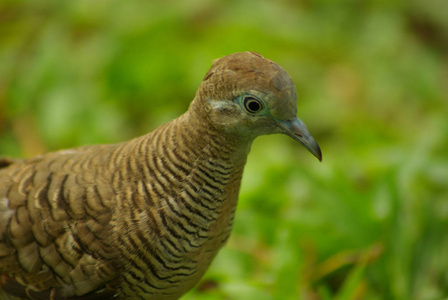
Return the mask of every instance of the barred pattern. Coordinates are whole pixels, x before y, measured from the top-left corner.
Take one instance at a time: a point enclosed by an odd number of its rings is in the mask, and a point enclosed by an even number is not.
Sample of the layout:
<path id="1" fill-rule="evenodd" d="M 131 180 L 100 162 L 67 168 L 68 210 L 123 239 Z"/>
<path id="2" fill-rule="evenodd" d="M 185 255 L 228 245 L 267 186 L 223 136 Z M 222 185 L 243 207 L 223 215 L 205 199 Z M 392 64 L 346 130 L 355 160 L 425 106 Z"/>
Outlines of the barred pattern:
<path id="1" fill-rule="evenodd" d="M 132 147 L 133 153 L 125 167 L 115 174 L 113 181 L 119 186 L 124 184 L 127 177 L 138 178 L 132 186 L 126 183 L 118 205 L 129 214 L 122 214 L 115 221 L 118 229 L 127 230 L 130 234 L 120 235 L 117 244 L 129 265 L 129 272 L 123 274 L 122 290 L 124 295 L 130 297 L 142 292 L 147 295 L 157 295 L 157 299 L 165 299 L 161 296 L 166 294 L 166 299 L 175 298 L 192 287 L 201 277 L 219 249 L 229 236 L 244 164 L 247 153 L 234 155 L 241 143 L 232 140 L 209 129 L 197 130 L 193 120 L 198 120 L 187 114 L 172 123 L 162 127 L 149 137 L 154 142 L 150 152 L 144 147 L 145 139 L 137 140 Z M 147 157 L 147 165 L 141 165 L 140 157 Z M 148 237 L 148 227 L 152 232 Z M 122 218 L 127 215 L 131 218 Z"/>
<path id="2" fill-rule="evenodd" d="M 285 122 L 295 115 L 295 89 L 287 73 L 274 63 L 256 54 L 246 52 L 228 56 L 216 62 L 206 76 L 188 111 L 184 115 L 146 135 L 121 144 L 84 147 L 47 154 L 26 160 L 0 159 L 0 299 L 177 299 L 198 282 L 219 250 L 229 237 L 234 217 L 243 170 L 252 141 L 257 135 L 281 132 L 275 122 Z M 233 100 L 247 91 L 263 95 L 273 117 L 249 115 Z"/>
<path id="3" fill-rule="evenodd" d="M 13 165 L 0 171 L 0 204 L 2 236 L 0 247 L 0 271 L 32 290 L 44 290 L 62 286 L 54 292 L 63 295 L 81 295 L 101 287 L 104 283 L 114 279 L 120 284 L 116 293 L 133 299 L 139 296 L 143 299 L 159 299 L 177 297 L 192 287 L 200 278 L 220 247 L 229 236 L 246 154 L 235 155 L 235 150 L 240 147 L 240 142 L 232 141 L 224 135 L 219 135 L 208 128 L 200 130 L 194 124 L 196 119 L 187 113 L 178 119 L 159 128 L 150 134 L 119 145 L 89 147 L 49 154 Z"/>

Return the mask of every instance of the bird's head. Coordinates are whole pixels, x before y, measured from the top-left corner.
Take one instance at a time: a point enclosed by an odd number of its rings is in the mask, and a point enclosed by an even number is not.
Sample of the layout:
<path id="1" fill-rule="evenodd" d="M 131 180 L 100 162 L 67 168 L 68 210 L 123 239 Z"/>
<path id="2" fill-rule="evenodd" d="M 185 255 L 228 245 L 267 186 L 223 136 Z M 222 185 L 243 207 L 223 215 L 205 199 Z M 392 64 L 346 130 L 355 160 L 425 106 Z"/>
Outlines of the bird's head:
<path id="1" fill-rule="evenodd" d="M 297 108 L 296 104 L 297 96 L 295 87 L 288 73 L 274 62 L 263 57 L 259 53 L 247 52 L 232 54 L 216 60 L 205 76 L 197 93 L 196 97 L 205 111 L 212 125 L 217 126 L 230 133 L 243 138 L 252 139 L 260 135 L 279 133 L 286 134 L 301 144 L 320 160 L 322 159 L 320 147 L 308 131 L 304 123 L 296 116 Z"/>

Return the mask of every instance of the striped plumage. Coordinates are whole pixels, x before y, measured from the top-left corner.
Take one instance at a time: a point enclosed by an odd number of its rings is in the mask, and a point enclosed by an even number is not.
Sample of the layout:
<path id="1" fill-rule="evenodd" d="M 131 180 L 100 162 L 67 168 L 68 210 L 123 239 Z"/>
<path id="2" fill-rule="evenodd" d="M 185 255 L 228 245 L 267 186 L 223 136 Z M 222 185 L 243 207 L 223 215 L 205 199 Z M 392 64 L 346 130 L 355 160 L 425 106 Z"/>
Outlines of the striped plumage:
<path id="1" fill-rule="evenodd" d="M 285 133 L 301 143 L 320 159 L 320 149 L 301 121 L 296 118 L 296 95 L 294 85 L 286 72 L 273 62 L 251 52 L 231 54 L 216 61 L 205 77 L 188 111 L 178 118 L 146 135 L 121 144 L 90 146 L 50 153 L 26 160 L 0 160 L 0 299 L 177 299 L 197 283 L 230 234 L 243 170 L 252 141 L 261 134 Z"/>

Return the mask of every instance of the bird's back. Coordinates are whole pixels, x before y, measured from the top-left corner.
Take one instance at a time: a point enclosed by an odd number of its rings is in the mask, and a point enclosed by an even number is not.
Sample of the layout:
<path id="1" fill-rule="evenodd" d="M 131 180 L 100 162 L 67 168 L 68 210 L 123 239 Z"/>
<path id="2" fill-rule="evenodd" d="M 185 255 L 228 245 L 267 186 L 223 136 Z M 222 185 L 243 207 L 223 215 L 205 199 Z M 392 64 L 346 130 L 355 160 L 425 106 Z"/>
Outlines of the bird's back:
<path id="1" fill-rule="evenodd" d="M 110 279 L 116 269 L 112 254 L 107 252 L 110 245 L 106 237 L 110 232 L 110 223 L 114 207 L 114 193 L 106 175 L 104 162 L 118 146 L 93 146 L 51 153 L 27 160 L 10 161 L 0 169 L 0 273 L 11 278 L 2 284 L 7 289 L 11 289 L 20 294 L 20 285 L 30 292 L 50 290 L 55 287 L 62 287 L 59 292 L 63 294 L 80 294 L 88 292 Z M 101 268 L 109 272 L 100 271 Z"/>

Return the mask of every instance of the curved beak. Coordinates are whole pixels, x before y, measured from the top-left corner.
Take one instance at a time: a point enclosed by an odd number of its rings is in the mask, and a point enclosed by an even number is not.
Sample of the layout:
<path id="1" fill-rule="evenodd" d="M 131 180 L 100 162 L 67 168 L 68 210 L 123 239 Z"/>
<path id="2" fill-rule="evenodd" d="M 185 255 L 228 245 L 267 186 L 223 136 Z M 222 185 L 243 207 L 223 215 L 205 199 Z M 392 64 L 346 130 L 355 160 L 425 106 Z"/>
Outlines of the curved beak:
<path id="1" fill-rule="evenodd" d="M 279 121 L 279 126 L 283 129 L 283 133 L 287 135 L 301 144 L 317 158 L 322 162 L 322 155 L 321 150 L 318 144 L 308 131 L 306 125 L 298 118 L 296 117 L 292 119 L 287 121 Z"/>

